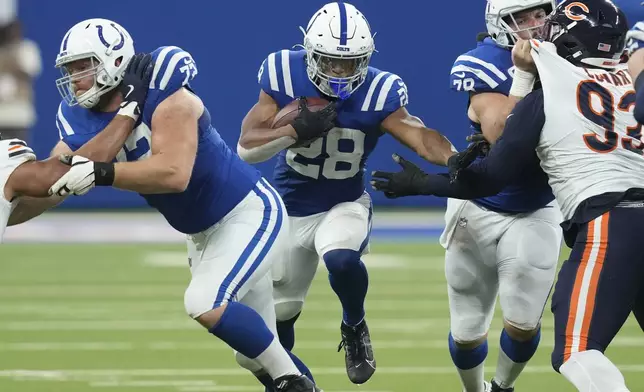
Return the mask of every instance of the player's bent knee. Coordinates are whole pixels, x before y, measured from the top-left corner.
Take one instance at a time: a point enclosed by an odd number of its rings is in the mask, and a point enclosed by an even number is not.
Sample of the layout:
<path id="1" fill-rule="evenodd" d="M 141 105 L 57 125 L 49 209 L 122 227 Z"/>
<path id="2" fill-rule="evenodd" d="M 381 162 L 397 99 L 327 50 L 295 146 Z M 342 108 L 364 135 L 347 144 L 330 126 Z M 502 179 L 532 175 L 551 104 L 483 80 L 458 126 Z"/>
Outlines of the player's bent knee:
<path id="1" fill-rule="evenodd" d="M 483 334 L 482 336 L 476 337 L 466 337 L 455 335 L 452 330 L 452 338 L 455 344 L 461 349 L 470 350 L 468 349 L 473 349 L 479 346 L 484 343 L 487 339 L 487 334 Z"/>
<path id="2" fill-rule="evenodd" d="M 323 259 L 330 274 L 339 274 L 352 268 L 354 264 L 360 262 L 360 252 L 348 249 L 336 249 L 327 252 L 323 254 Z"/>
<path id="3" fill-rule="evenodd" d="M 540 326 L 539 321 L 519 324 L 505 318 L 504 323 L 504 328 L 507 333 L 513 340 L 520 341 L 527 341 L 533 338 L 539 332 Z"/>
<path id="4" fill-rule="evenodd" d="M 275 305 L 276 321 L 287 321 L 292 319 L 298 315 L 302 310 L 304 301 L 284 301 L 286 302 L 276 303 Z"/>
<path id="5" fill-rule="evenodd" d="M 186 312 L 191 318 L 196 319 L 208 311 L 212 310 L 212 301 L 206 300 L 202 291 L 195 285 L 191 284 L 186 290 L 184 294 L 184 305 Z"/>

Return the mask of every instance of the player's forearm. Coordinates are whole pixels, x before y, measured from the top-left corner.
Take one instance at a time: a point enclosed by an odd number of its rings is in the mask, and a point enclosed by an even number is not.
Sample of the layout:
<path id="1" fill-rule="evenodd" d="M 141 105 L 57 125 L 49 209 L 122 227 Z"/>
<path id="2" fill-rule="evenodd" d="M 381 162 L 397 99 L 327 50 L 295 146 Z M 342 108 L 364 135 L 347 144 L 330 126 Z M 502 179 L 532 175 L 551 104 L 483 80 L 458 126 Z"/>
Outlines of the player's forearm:
<path id="1" fill-rule="evenodd" d="M 66 197 L 54 196 L 48 197 L 49 188 L 63 175 L 68 171 L 69 167 L 61 163 L 55 158 L 44 161 L 34 162 L 30 162 L 19 167 L 10 178 L 8 184 L 11 186 L 13 194 L 20 197 L 18 206 L 13 210 L 8 223 L 10 226 L 25 222 L 41 214 L 45 211 L 56 206 L 63 201 Z"/>
<path id="2" fill-rule="evenodd" d="M 243 129 L 238 144 L 245 149 L 249 150 L 255 148 L 260 147 L 268 143 L 285 138 L 291 138 L 295 142 L 297 138 L 297 135 L 294 129 L 290 124 L 276 129 L 264 128 L 255 128 Z"/>
<path id="3" fill-rule="evenodd" d="M 442 134 L 432 129 L 425 128 L 424 130 L 419 133 L 419 142 L 415 143 L 410 146 L 416 153 L 424 159 L 430 162 L 438 165 L 447 166 L 447 161 L 456 151 L 456 150 L 450 141 Z"/>
<path id="4" fill-rule="evenodd" d="M 8 183 L 16 196 L 26 196 L 40 198 L 45 198 L 49 196 L 48 192 L 50 187 L 69 170 L 70 167 L 60 162 L 54 157 L 44 161 L 39 161 L 29 162 L 17 168 L 10 178 Z"/>
<path id="5" fill-rule="evenodd" d="M 477 178 L 473 177 L 466 181 L 460 179 L 451 183 L 448 174 L 428 174 L 425 179 L 417 183 L 417 190 L 419 194 L 426 195 L 432 195 L 440 197 L 445 197 L 468 200 L 495 195 L 500 191 L 500 187 L 496 183 L 488 181 L 481 177 Z"/>
<path id="6" fill-rule="evenodd" d="M 237 145 L 237 152 L 241 159 L 251 164 L 263 162 L 271 158 L 281 151 L 289 147 L 294 144 L 296 140 L 289 136 L 284 136 L 280 138 L 259 146 L 251 148 L 245 148 L 240 144 Z"/>
<path id="7" fill-rule="evenodd" d="M 134 128 L 135 122 L 131 117 L 120 115 L 116 115 L 112 121 L 100 132 L 73 154 L 82 156 L 97 162 L 110 162 L 115 158 Z"/>
<path id="8" fill-rule="evenodd" d="M 128 190 L 143 194 L 179 193 L 185 191 L 190 180 L 192 169 L 192 164 L 189 168 L 177 162 L 173 162 L 164 158 L 160 155 L 154 155 L 148 159 L 134 162 L 126 162 L 114 164 L 114 180 L 112 186 L 119 189 Z"/>
<path id="9" fill-rule="evenodd" d="M 66 197 L 54 196 L 45 198 L 27 197 L 21 197 L 17 206 L 12 212 L 8 222 L 8 226 L 11 226 L 23 223 L 40 215 L 47 210 L 54 207 L 64 200 Z"/>

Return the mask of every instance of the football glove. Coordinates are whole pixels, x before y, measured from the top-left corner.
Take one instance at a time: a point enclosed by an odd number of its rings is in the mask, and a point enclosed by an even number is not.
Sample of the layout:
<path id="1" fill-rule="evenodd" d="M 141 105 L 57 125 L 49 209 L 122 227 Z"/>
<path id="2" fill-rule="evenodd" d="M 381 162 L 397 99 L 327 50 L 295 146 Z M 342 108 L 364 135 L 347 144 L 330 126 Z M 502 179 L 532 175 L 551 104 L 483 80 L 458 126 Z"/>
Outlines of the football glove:
<path id="1" fill-rule="evenodd" d="M 335 121 L 337 117 L 335 102 L 331 102 L 327 106 L 320 110 L 315 112 L 310 111 L 307 106 L 307 102 L 304 96 L 299 99 L 299 113 L 292 123 L 298 138 L 297 143 L 301 145 L 318 138 L 330 131 L 335 125 Z"/>
<path id="2" fill-rule="evenodd" d="M 114 165 L 111 163 L 94 162 L 81 156 L 61 155 L 58 159 L 63 163 L 70 166 L 70 170 L 51 186 L 49 190 L 49 195 L 65 196 L 71 194 L 80 196 L 85 194 L 95 186 L 112 186 L 114 179 Z"/>
<path id="3" fill-rule="evenodd" d="M 401 166 L 403 170 L 396 173 L 377 171 L 372 172 L 372 177 L 371 184 L 373 189 L 384 192 L 386 198 L 395 198 L 414 195 L 421 195 L 429 176 L 417 166 L 396 154 L 392 155 L 393 160 Z"/>
<path id="4" fill-rule="evenodd" d="M 454 183 L 457 179 L 460 171 L 466 168 L 475 160 L 479 157 L 486 155 L 489 150 L 489 144 L 482 134 L 475 134 L 469 136 L 467 139 L 470 143 L 466 149 L 451 156 L 448 160 L 447 165 L 449 170 L 450 182 Z"/>
<path id="5" fill-rule="evenodd" d="M 151 55 L 146 53 L 134 54 L 126 68 L 121 82 L 119 88 L 123 98 L 118 114 L 127 116 L 137 121 L 141 115 L 148 91 L 154 64 Z"/>

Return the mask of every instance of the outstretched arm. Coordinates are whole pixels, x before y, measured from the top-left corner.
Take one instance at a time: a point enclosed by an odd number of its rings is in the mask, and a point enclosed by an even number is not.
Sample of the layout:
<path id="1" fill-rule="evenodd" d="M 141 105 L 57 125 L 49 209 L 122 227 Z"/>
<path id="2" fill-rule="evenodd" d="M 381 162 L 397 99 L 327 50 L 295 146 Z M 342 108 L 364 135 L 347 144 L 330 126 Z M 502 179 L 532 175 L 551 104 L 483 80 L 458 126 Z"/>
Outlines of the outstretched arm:
<path id="1" fill-rule="evenodd" d="M 395 197 L 407 195 L 429 195 L 465 199 L 472 199 L 496 194 L 506 185 L 519 178 L 527 165 L 533 162 L 535 150 L 538 144 L 545 118 L 543 111 L 543 95 L 541 90 L 530 94 L 519 103 L 508 119 L 502 135 L 484 159 L 473 163 L 468 167 L 460 171 L 456 180 L 452 182 L 447 174 L 432 175 L 419 172 L 418 168 L 414 169 L 409 167 L 409 162 L 403 163 L 403 171 L 398 173 L 375 172 L 372 184 L 375 189 L 384 191 L 389 197 Z"/>
<path id="2" fill-rule="evenodd" d="M 443 166 L 447 166 L 447 161 L 456 151 L 451 142 L 443 135 L 437 131 L 426 127 L 422 121 L 417 117 L 411 115 L 405 107 L 401 107 L 384 119 L 381 125 L 386 131 L 403 144 L 411 149 L 427 161 Z"/>

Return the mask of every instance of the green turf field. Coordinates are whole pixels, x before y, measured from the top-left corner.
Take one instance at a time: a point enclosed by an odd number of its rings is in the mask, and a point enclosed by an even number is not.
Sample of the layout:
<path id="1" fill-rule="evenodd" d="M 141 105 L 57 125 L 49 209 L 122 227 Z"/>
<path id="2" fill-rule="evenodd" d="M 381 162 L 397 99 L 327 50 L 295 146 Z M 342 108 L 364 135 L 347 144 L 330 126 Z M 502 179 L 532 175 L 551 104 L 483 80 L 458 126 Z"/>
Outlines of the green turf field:
<path id="1" fill-rule="evenodd" d="M 237 366 L 230 351 L 185 315 L 183 308 L 183 291 L 190 277 L 182 246 L 129 245 L 125 246 L 3 245 L 1 250 L 0 303 L 0 391 L 14 392 L 145 391 L 261 391 L 253 378 Z M 298 325 L 296 351 L 313 370 L 319 384 L 327 391 L 349 391 L 372 392 L 461 391 L 447 351 L 448 312 L 442 263 L 442 249 L 436 245 L 408 244 L 376 244 L 366 260 L 370 265 L 371 286 L 367 302 L 368 318 L 379 369 L 370 382 L 360 387 L 351 384 L 345 375 L 343 355 L 336 352 L 339 336 L 340 308 L 322 270 L 318 276 Z M 517 392 L 574 391 L 564 379 L 550 368 L 549 359 L 552 343 L 552 316 L 547 309 L 541 347 L 517 385 Z M 630 319 L 608 354 L 623 370 L 630 388 L 635 391 L 644 389 L 643 336 L 635 323 Z M 498 315 L 492 327 L 487 377 L 491 377 L 496 360 L 500 323 Z"/>

